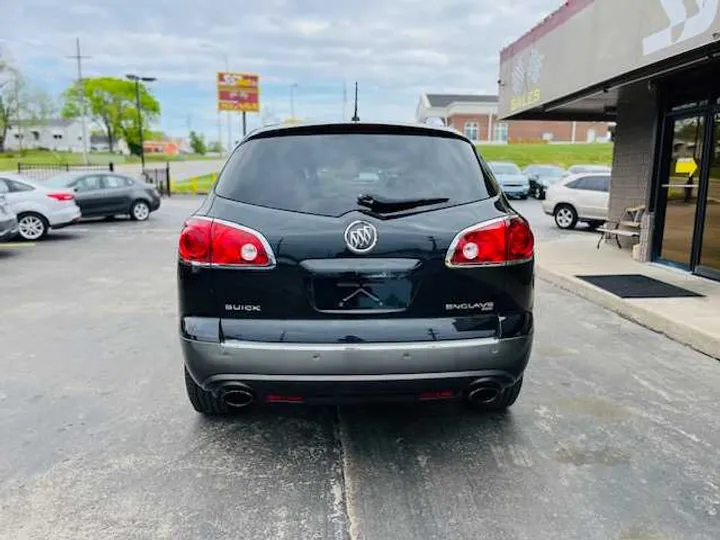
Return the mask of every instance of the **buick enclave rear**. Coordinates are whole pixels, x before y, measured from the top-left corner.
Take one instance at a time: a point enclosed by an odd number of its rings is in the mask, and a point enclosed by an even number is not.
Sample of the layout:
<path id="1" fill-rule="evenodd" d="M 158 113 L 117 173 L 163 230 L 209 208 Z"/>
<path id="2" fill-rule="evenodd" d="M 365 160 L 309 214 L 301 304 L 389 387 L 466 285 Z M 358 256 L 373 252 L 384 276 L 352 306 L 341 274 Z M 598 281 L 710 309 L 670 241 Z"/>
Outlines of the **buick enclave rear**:
<path id="1" fill-rule="evenodd" d="M 359 123 L 300 125 L 265 128 L 246 137 L 229 158 L 215 186 L 198 211 L 188 218 L 180 235 L 178 265 L 180 326 L 187 392 L 194 409 L 205 414 L 222 414 L 255 403 L 302 403 L 383 400 L 464 400 L 484 410 L 505 409 L 517 400 L 531 350 L 533 330 L 534 240 L 528 223 L 511 208 L 488 169 L 469 140 L 455 132 L 439 127 Z"/>

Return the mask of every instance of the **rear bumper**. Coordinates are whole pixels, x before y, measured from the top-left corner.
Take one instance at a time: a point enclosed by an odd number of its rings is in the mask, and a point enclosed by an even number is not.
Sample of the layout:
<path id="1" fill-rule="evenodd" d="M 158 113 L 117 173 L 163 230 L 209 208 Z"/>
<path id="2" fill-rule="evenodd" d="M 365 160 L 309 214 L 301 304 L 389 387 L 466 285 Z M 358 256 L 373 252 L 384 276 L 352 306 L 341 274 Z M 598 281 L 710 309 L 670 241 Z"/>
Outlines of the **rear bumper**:
<path id="1" fill-rule="evenodd" d="M 74 206 L 51 213 L 48 217 L 51 228 L 57 229 L 69 226 L 79 221 L 81 217 L 81 212 L 80 207 Z"/>
<path id="2" fill-rule="evenodd" d="M 297 393 L 304 396 L 401 394 L 438 390 L 462 391 L 472 382 L 480 378 L 491 378 L 502 386 L 508 386 L 517 380 L 525 370 L 531 353 L 533 332 L 523 336 L 504 339 L 487 338 L 425 342 L 329 344 L 275 343 L 240 341 L 204 342 L 182 337 L 181 342 L 187 369 L 197 384 L 210 391 L 219 392 L 223 386 L 239 383 L 247 385 L 258 393 Z"/>

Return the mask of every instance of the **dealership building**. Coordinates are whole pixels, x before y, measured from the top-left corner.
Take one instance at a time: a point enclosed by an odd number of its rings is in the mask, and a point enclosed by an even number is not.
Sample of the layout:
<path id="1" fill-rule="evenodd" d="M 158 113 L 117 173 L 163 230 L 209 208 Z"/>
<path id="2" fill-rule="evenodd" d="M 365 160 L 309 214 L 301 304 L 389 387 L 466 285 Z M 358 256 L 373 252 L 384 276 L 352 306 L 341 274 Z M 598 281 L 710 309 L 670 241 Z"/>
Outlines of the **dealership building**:
<path id="1" fill-rule="evenodd" d="M 438 94 L 422 93 L 416 108 L 416 121 L 424 123 L 431 119 L 441 119 L 444 124 L 460 132 L 473 141 L 480 143 L 515 143 L 526 142 L 583 143 L 608 142 L 611 138 L 608 122 L 525 121 L 498 121 L 498 96 L 477 94 Z"/>
<path id="2" fill-rule="evenodd" d="M 499 115 L 501 121 L 521 120 L 540 121 L 616 122 L 613 167 L 610 191 L 609 220 L 621 221 L 627 208 L 644 206 L 639 243 L 634 252 L 638 259 L 671 265 L 708 278 L 720 279 L 720 0 L 567 0 L 559 9 L 501 52 L 499 86 Z"/>

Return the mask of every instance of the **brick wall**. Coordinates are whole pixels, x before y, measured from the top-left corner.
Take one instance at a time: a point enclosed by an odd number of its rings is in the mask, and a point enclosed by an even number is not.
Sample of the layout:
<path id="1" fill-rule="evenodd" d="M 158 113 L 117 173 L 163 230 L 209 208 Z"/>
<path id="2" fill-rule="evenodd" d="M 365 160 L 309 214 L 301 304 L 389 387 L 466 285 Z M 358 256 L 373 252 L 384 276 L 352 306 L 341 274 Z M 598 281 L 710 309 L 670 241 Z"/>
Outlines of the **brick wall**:
<path id="1" fill-rule="evenodd" d="M 657 118 L 657 99 L 655 93 L 650 90 L 645 82 L 621 89 L 619 97 L 610 195 L 609 220 L 617 220 L 621 218 L 625 208 L 642 205 L 649 206 L 648 201 L 655 157 L 656 126 Z M 644 261 L 650 260 L 651 244 L 652 216 L 647 216 L 643 221 L 644 235 L 642 233 L 639 258 Z M 628 246 L 635 242 L 623 242 Z"/>
<path id="2" fill-rule="evenodd" d="M 548 121 L 513 121 L 509 123 L 509 142 L 530 142 L 543 140 L 543 135 L 547 133 L 552 133 L 552 140 L 555 141 L 567 142 L 572 141 L 572 122 Z M 594 130 L 596 139 L 606 137 L 608 133 L 608 125 L 605 123 L 577 122 L 576 126 L 575 141 L 579 143 L 586 142 L 590 130 Z"/>
<path id="3" fill-rule="evenodd" d="M 572 138 L 572 122 L 522 121 L 508 121 L 508 132 L 508 142 L 539 142 L 543 140 L 543 135 L 547 133 L 553 133 L 552 140 L 560 142 L 570 142 Z M 459 114 L 449 117 L 448 124 L 464 134 L 466 122 L 474 121 L 478 123 L 479 141 L 488 141 L 488 115 Z M 588 131 L 594 130 L 597 139 L 606 137 L 609 131 L 607 123 L 583 122 L 577 122 L 576 127 L 575 141 L 579 143 L 587 142 Z M 493 129 L 499 122 L 496 116 L 493 116 L 492 123 Z"/>

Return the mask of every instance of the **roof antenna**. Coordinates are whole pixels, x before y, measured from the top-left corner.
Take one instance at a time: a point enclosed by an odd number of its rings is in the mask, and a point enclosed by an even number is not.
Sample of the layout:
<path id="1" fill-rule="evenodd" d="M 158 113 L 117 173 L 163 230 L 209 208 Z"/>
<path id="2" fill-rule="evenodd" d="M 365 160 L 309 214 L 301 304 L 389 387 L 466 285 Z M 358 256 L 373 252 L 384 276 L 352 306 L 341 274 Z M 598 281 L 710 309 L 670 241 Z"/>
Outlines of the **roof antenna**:
<path id="1" fill-rule="evenodd" d="M 354 110 L 354 115 L 351 120 L 353 122 L 359 122 L 360 118 L 358 116 L 358 84 L 356 80 L 355 85 L 355 89 Z"/>

